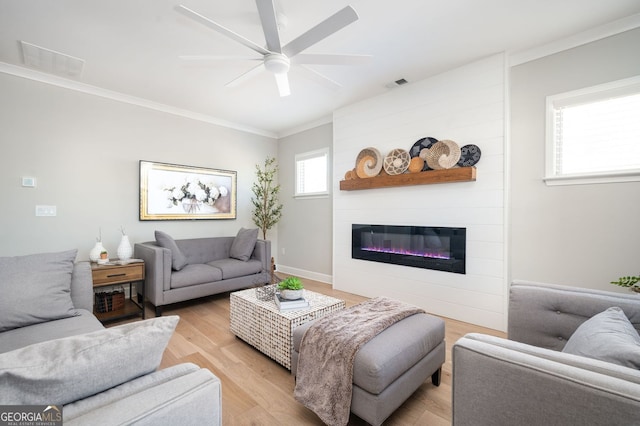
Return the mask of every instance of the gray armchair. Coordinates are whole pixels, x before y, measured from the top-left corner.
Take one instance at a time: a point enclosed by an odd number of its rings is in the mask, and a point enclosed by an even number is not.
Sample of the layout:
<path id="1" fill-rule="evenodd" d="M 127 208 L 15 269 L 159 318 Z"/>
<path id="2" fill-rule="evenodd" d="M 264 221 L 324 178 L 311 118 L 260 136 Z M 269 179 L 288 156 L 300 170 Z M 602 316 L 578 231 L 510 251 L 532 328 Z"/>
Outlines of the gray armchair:
<path id="1" fill-rule="evenodd" d="M 452 348 L 453 376 L 452 394 L 453 422 L 454 426 L 509 425 L 628 425 L 640 423 L 640 370 L 596 359 L 561 352 L 568 340 L 582 323 L 611 307 L 620 307 L 635 329 L 640 331 L 640 296 L 521 281 L 511 285 L 509 305 L 508 339 L 479 334 L 469 334 L 458 340 Z"/>

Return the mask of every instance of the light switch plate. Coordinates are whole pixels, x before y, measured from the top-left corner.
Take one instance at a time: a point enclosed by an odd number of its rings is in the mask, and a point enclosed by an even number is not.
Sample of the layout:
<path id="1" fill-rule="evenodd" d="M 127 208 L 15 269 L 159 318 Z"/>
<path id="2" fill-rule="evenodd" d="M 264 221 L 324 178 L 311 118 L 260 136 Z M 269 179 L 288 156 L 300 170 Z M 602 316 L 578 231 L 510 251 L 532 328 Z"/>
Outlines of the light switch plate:
<path id="1" fill-rule="evenodd" d="M 57 214 L 57 208 L 56 206 L 46 205 L 36 205 L 35 211 L 35 215 L 38 216 L 49 216 L 49 217 L 58 215 Z"/>
<path id="2" fill-rule="evenodd" d="M 22 186 L 25 187 L 35 187 L 36 185 L 36 178 L 32 177 L 23 177 L 22 180 Z"/>

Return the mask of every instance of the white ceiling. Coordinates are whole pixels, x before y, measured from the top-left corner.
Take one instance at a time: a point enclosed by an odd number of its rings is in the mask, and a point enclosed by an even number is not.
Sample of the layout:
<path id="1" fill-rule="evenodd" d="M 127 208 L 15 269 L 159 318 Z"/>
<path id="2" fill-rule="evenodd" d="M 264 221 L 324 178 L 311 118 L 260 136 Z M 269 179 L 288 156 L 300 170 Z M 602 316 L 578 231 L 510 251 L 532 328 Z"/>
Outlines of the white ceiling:
<path id="1" fill-rule="evenodd" d="M 256 64 L 245 60 L 218 61 L 195 66 L 178 59 L 180 55 L 223 55 L 258 56 L 253 51 L 177 13 L 173 7 L 183 4 L 260 45 L 265 43 L 255 2 L 249 0 L 0 0 L 0 54 L 1 70 L 26 75 L 34 71 L 25 69 L 20 40 L 82 59 L 85 63 L 82 75 L 68 84 L 105 92 L 122 94 L 168 106 L 272 136 L 281 136 L 307 124 L 324 120 L 337 108 L 390 90 L 385 85 L 401 78 L 414 82 L 497 52 L 521 52 L 584 32 L 640 13 L 640 0 L 363 0 L 276 0 L 276 9 L 284 14 L 289 22 L 280 35 L 283 45 L 348 4 L 358 12 L 359 20 L 308 49 L 303 53 L 347 53 L 372 55 L 373 59 L 364 66 L 311 66 L 317 71 L 340 83 L 343 87 L 336 91 L 320 84 L 296 65 L 289 72 L 292 95 L 280 99 L 272 73 L 265 72 L 236 87 L 229 88 L 224 85 Z"/>

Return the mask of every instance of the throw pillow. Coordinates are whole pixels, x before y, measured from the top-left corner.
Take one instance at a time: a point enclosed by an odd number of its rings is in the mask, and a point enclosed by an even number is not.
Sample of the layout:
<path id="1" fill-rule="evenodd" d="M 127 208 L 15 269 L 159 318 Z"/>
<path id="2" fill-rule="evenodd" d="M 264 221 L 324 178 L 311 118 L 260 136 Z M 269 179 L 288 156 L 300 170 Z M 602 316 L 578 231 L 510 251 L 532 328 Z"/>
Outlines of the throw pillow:
<path id="1" fill-rule="evenodd" d="M 62 405 L 88 397 L 154 371 L 158 368 L 165 348 L 179 319 L 177 316 L 167 316 L 127 324 L 85 334 L 43 342 L 12 351 L 0 354 L 0 400 L 4 404 L 14 405 L 27 404 L 47 404 Z"/>
<path id="2" fill-rule="evenodd" d="M 46 253 L 12 257 L 0 257 L 0 318 L 0 332 L 34 324 L 78 315 L 71 300 L 71 279 L 77 250 L 71 250 L 57 253 Z"/>
<path id="3" fill-rule="evenodd" d="M 628 319 L 620 307 L 612 307 L 589 319 L 579 326 L 565 345 L 563 352 L 605 361 L 632 368 L 640 369 L 640 336 Z"/>
<path id="4" fill-rule="evenodd" d="M 238 232 L 237 236 L 235 237 L 230 249 L 230 257 L 243 261 L 248 261 L 254 250 L 258 234 L 258 228 L 250 229 L 241 228 Z"/>
<path id="5" fill-rule="evenodd" d="M 155 230 L 155 237 L 156 241 L 160 247 L 166 248 L 170 250 L 172 255 L 172 269 L 179 271 L 187 265 L 187 260 L 186 258 L 177 245 L 174 239 L 169 235 L 161 231 Z"/>

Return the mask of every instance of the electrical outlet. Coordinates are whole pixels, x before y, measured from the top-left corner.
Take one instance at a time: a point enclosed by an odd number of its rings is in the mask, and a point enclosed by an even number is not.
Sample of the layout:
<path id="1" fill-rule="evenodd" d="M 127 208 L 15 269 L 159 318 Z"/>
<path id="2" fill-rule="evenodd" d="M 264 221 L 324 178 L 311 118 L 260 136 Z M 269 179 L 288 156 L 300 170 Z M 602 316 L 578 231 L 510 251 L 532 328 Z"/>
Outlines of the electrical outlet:
<path id="1" fill-rule="evenodd" d="M 284 246 L 281 250 L 283 255 L 285 255 L 285 249 Z"/>
<path id="2" fill-rule="evenodd" d="M 57 208 L 56 206 L 46 205 L 36 205 L 35 211 L 35 215 L 38 216 L 45 216 L 52 217 L 57 215 Z"/>

